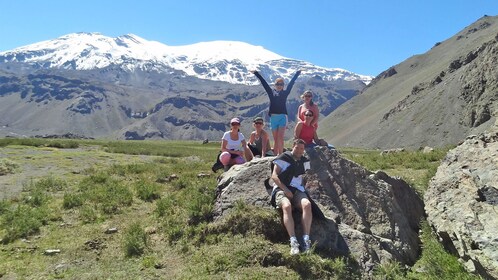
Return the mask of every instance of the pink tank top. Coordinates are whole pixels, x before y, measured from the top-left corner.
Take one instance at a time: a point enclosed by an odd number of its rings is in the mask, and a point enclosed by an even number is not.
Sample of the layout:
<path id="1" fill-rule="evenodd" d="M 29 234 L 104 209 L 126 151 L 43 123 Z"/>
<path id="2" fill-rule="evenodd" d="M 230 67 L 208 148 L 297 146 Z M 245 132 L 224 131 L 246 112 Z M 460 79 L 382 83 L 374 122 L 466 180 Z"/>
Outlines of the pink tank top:
<path id="1" fill-rule="evenodd" d="M 313 143 L 315 128 L 311 127 L 313 126 L 307 126 L 304 122 L 300 122 L 302 123 L 302 128 L 300 132 L 299 138 L 300 138 L 305 141 L 306 144 L 310 144 Z"/>

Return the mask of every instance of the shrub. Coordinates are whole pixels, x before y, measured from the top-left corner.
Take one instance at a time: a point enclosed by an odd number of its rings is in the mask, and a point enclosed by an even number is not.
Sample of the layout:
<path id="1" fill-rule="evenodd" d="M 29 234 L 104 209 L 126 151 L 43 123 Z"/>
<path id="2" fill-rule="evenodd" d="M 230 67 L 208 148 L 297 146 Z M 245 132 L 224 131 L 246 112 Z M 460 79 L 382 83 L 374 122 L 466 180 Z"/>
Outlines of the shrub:
<path id="1" fill-rule="evenodd" d="M 134 223 L 125 231 L 124 246 L 124 250 L 127 257 L 138 256 L 142 255 L 148 247 L 148 237 L 145 231 L 139 223 Z"/>
<path id="2" fill-rule="evenodd" d="M 144 201 L 149 201 L 149 202 L 157 199 L 160 198 L 159 190 L 159 186 L 158 185 L 154 183 L 150 183 L 143 180 L 141 180 L 135 184 L 135 188 L 137 193 L 138 198 L 139 198 Z"/>
<path id="3" fill-rule="evenodd" d="M 374 271 L 374 279 L 385 280 L 399 280 L 406 279 L 405 273 L 400 263 L 396 261 L 391 261 L 377 266 Z"/>
<path id="4" fill-rule="evenodd" d="M 19 238 L 24 238 L 36 233 L 39 232 L 39 228 L 46 223 L 48 214 L 48 210 L 45 208 L 38 208 L 32 207 L 28 205 L 20 204 L 12 210 L 7 210 L 3 216 L 2 227 L 6 229 L 6 234 L 2 239 L 4 243 L 8 243 L 13 241 Z"/>
<path id="5" fill-rule="evenodd" d="M 84 205 L 79 211 L 79 215 L 81 220 L 83 224 L 87 224 L 95 222 L 98 218 L 98 215 L 94 208 L 88 205 Z"/>
<path id="6" fill-rule="evenodd" d="M 66 189 L 67 185 L 67 182 L 61 179 L 50 176 L 43 178 L 38 181 L 34 184 L 36 189 L 40 189 L 46 191 L 60 191 Z"/>
<path id="7" fill-rule="evenodd" d="M 19 167 L 19 165 L 13 161 L 3 158 L 1 159 L 0 160 L 0 176 L 10 174 L 15 172 Z"/>
<path id="8" fill-rule="evenodd" d="M 79 194 L 69 193 L 65 193 L 63 199 L 63 208 L 67 209 L 71 209 L 83 205 L 84 200 L 83 195 Z"/>
<path id="9" fill-rule="evenodd" d="M 421 257 L 413 267 L 411 272 L 407 275 L 412 279 L 441 279 L 441 275 L 452 276 L 445 279 L 480 279 L 480 278 L 465 271 L 463 267 L 456 257 L 450 254 L 444 250 L 443 246 L 439 243 L 437 239 L 433 234 L 429 224 L 423 220 L 421 228 L 422 232 L 421 236 L 423 249 Z M 412 272 L 419 271 L 416 273 Z"/>
<path id="10" fill-rule="evenodd" d="M 167 196 L 169 197 L 166 197 L 156 201 L 156 206 L 155 213 L 160 217 L 171 215 L 173 212 L 174 201 L 172 196 Z"/>

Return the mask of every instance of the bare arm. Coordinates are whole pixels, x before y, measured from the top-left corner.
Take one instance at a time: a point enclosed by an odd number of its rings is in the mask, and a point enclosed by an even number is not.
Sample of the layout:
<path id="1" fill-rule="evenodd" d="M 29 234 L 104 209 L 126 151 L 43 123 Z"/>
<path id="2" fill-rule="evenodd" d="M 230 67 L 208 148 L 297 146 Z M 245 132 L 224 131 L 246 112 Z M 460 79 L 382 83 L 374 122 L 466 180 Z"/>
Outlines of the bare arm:
<path id="1" fill-rule="evenodd" d="M 265 130 L 261 132 L 263 132 L 261 138 L 262 136 L 262 146 L 261 157 L 264 157 L 267 151 L 268 147 L 268 143 L 269 137 Z"/>
<path id="2" fill-rule="evenodd" d="M 302 120 L 300 121 L 306 121 L 303 119 L 301 119 L 301 114 L 303 109 L 303 105 L 302 104 L 298 107 L 298 111 L 296 121 Z"/>
<path id="3" fill-rule="evenodd" d="M 319 109 L 317 105 L 315 103 L 313 107 L 312 105 L 313 117 L 313 119 L 311 123 L 312 126 L 315 127 L 319 120 Z"/>
<path id="4" fill-rule="evenodd" d="M 294 132 L 294 137 L 295 139 L 299 139 L 303 124 L 302 122 L 298 122 L 296 125 Z"/>
<path id="5" fill-rule="evenodd" d="M 252 132 L 250 136 L 250 138 L 248 142 L 250 144 L 254 144 L 255 138 L 255 132 Z"/>

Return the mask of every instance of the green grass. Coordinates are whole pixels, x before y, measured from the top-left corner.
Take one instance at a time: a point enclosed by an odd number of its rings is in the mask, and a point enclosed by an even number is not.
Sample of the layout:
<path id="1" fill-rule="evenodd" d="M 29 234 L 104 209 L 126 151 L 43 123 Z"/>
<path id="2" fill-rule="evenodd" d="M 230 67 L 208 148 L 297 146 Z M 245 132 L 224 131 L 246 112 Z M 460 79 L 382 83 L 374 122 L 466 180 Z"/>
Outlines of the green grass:
<path id="1" fill-rule="evenodd" d="M 219 142 L 203 145 L 198 142 L 156 141 L 53 140 L 45 139 L 0 139 L 0 147 L 16 167 L 4 176 L 14 176 L 29 168 L 54 168 L 54 173 L 39 172 L 37 176 L 26 181 L 16 196 L 0 201 L 0 260 L 0 275 L 9 279 L 213 279 L 359 279 L 359 270 L 353 260 L 342 257 L 331 258 L 318 254 L 290 256 L 287 238 L 278 213 L 238 202 L 225 220 L 214 222 L 212 218 L 217 175 L 199 178 L 198 173 L 210 173 L 210 168 L 219 150 Z M 428 181 L 448 149 L 441 149 L 429 154 L 418 152 L 405 152 L 381 156 L 379 151 L 348 149 L 340 153 L 370 170 L 382 169 L 392 176 L 400 176 L 415 186 L 423 195 Z M 375 279 L 478 279 L 464 271 L 455 258 L 444 251 L 430 231 L 428 226 L 424 224 L 422 233 L 423 249 L 421 257 L 412 269 L 394 262 L 380 265 L 375 272 Z M 43 251 L 49 249 L 60 249 L 62 253 L 52 256 L 44 256 Z M 106 234 L 108 228 L 118 228 L 118 233 Z"/>
<path id="2" fill-rule="evenodd" d="M 421 151 L 406 151 L 383 154 L 382 156 L 381 151 L 377 150 L 341 149 L 341 154 L 345 157 L 372 171 L 382 170 L 386 172 L 391 176 L 399 176 L 407 182 L 411 184 L 417 190 L 419 194 L 423 194 L 425 191 L 431 178 L 434 176 L 441 161 L 445 156 L 451 147 L 436 149 L 432 152 L 426 154 Z"/>

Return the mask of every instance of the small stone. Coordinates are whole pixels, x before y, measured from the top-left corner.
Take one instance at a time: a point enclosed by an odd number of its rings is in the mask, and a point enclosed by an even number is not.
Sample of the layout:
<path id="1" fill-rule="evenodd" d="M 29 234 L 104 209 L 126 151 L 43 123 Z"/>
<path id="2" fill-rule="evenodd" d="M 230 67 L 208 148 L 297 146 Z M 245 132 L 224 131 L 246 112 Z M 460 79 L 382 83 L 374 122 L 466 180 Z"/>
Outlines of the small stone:
<path id="1" fill-rule="evenodd" d="M 44 251 L 44 254 L 47 255 L 53 255 L 58 254 L 62 251 L 59 249 L 48 249 Z"/>
<path id="2" fill-rule="evenodd" d="M 108 228 L 105 232 L 106 234 L 110 234 L 117 233 L 118 231 L 118 229 L 116 228 Z"/>

